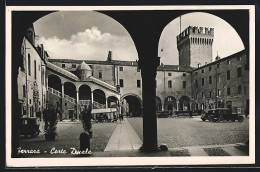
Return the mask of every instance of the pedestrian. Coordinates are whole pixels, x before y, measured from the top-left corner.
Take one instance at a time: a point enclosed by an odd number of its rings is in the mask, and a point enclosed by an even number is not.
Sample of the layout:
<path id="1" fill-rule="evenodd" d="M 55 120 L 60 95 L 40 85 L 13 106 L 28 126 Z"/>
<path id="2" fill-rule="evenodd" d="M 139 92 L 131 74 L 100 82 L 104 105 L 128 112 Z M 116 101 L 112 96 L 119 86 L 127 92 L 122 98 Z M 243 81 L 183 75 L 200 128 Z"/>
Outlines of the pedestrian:
<path id="1" fill-rule="evenodd" d="M 192 111 L 189 111 L 189 118 L 192 118 Z"/>
<path id="2" fill-rule="evenodd" d="M 48 105 L 43 111 L 43 119 L 45 123 L 44 129 L 46 130 L 48 125 L 48 116 L 49 112 Z"/>

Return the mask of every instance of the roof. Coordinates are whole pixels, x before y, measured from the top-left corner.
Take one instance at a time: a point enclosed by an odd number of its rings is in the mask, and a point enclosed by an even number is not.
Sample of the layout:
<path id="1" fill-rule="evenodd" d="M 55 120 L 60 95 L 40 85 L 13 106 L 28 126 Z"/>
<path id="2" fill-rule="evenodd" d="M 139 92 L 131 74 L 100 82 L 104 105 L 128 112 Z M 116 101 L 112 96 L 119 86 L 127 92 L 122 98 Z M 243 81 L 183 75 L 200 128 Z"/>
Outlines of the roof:
<path id="1" fill-rule="evenodd" d="M 77 68 L 77 70 L 91 70 L 89 71 L 93 70 L 83 61 Z"/>
<path id="2" fill-rule="evenodd" d="M 88 64 L 99 64 L 110 65 L 114 65 L 131 66 L 137 66 L 138 64 L 138 62 L 136 61 L 121 61 L 117 60 L 107 61 L 89 60 L 82 60 L 66 59 L 49 59 L 50 62 L 54 62 L 67 63 L 75 63 L 79 64 L 83 61 L 87 63 Z"/>
<path id="3" fill-rule="evenodd" d="M 242 50 L 229 56 L 225 57 L 213 62 L 207 64 L 199 67 L 200 68 L 196 68 L 192 71 L 194 71 L 205 68 L 206 67 L 219 63 L 235 57 L 240 56 L 245 53 L 246 53 L 245 49 L 243 50 Z"/>
<path id="4" fill-rule="evenodd" d="M 193 70 L 194 68 L 187 66 L 172 65 L 165 65 L 161 64 L 163 65 L 158 66 L 157 70 L 160 71 L 174 71 L 185 72 L 189 72 Z"/>
<path id="5" fill-rule="evenodd" d="M 109 89 L 113 91 L 118 93 L 118 91 L 116 87 L 111 85 L 107 83 L 92 76 L 91 76 L 89 77 L 88 77 L 86 81 L 94 82 L 95 83 Z"/>
<path id="6" fill-rule="evenodd" d="M 46 66 L 51 69 L 61 74 L 65 75 L 65 76 L 70 78 L 76 81 L 79 81 L 79 78 L 77 76 L 70 72 L 60 67 L 55 65 L 50 62 L 46 62 Z"/>

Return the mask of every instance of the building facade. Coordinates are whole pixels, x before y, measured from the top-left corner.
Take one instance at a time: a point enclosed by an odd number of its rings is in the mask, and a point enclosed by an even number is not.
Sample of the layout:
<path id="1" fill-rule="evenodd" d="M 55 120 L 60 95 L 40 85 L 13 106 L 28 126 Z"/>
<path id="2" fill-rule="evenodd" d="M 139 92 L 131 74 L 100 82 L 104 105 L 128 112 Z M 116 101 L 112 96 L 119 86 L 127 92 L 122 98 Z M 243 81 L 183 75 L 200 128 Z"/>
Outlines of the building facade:
<path id="1" fill-rule="evenodd" d="M 21 116 L 36 117 L 36 116 L 41 117 L 42 112 L 46 105 L 46 84 L 45 75 L 46 69 L 45 65 L 46 65 L 45 59 L 48 54 L 44 50 L 44 46 L 38 47 L 35 46 L 35 35 L 33 27 L 30 27 L 27 31 L 21 47 L 21 58 L 23 58 L 23 66 L 19 70 L 18 79 L 17 77 L 18 83 L 18 99 L 20 106 L 21 112 Z"/>
<path id="2" fill-rule="evenodd" d="M 35 117 L 35 113 L 42 110 L 47 102 L 55 105 L 60 111 L 62 118 L 72 118 L 72 116 L 78 117 L 81 107 L 91 102 L 94 108 L 109 108 L 115 105 L 120 107 L 130 116 L 142 116 L 142 81 L 141 72 L 136 61 L 125 61 L 113 60 L 112 52 L 110 50 L 105 61 L 86 60 L 54 59 L 49 58 L 47 53 L 42 46 L 38 47 L 34 47 L 34 30 L 29 31 L 22 47 L 22 54 L 25 60 L 25 67 L 19 70 L 18 83 L 19 101 L 24 114 L 28 114 Z M 210 28 L 194 27 L 190 26 L 177 36 L 177 45 L 179 53 L 179 65 L 166 65 L 162 64 L 157 68 L 156 85 L 156 106 L 157 111 L 164 111 L 179 112 L 191 110 L 204 110 L 209 108 L 224 107 L 232 108 L 233 112 L 244 113 L 248 112 L 249 108 L 249 62 L 247 53 L 244 50 L 224 58 L 216 57 L 216 61 L 212 62 L 212 47 L 214 36 L 214 29 Z"/>

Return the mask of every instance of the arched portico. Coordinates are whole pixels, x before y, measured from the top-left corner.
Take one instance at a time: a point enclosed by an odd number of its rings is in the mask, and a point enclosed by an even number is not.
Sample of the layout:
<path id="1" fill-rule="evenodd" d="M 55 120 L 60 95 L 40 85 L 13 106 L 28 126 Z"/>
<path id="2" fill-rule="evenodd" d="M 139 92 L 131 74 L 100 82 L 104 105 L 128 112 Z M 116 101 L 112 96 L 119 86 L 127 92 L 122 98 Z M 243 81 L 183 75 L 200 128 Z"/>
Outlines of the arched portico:
<path id="1" fill-rule="evenodd" d="M 128 94 L 123 96 L 122 96 L 121 100 L 123 107 L 123 108 L 126 113 L 126 115 L 130 116 L 131 117 L 140 117 L 142 115 L 141 104 L 141 100 L 137 95 L 133 94 Z"/>
<path id="2" fill-rule="evenodd" d="M 190 110 L 190 98 L 186 96 L 182 96 L 179 101 L 180 106 L 180 110 L 183 111 Z"/>
<path id="3" fill-rule="evenodd" d="M 152 11 L 146 10 L 148 11 L 100 11 L 112 17 L 121 23 L 128 30 L 136 44 L 140 59 L 139 64 L 142 73 L 143 89 L 143 104 L 144 112 L 143 145 L 142 150 L 147 151 L 153 151 L 157 149 L 157 129 L 156 116 L 155 83 L 156 69 L 159 64 L 157 48 L 158 41 L 163 27 L 174 18 L 192 11 L 179 11 L 181 10 L 170 11 L 164 10 Z M 13 81 L 12 90 L 13 96 L 12 103 L 13 107 L 12 112 L 12 157 L 18 156 L 16 155 L 17 149 L 20 146 L 19 141 L 19 119 L 18 115 L 19 109 L 17 109 L 18 105 L 17 101 L 18 97 L 17 92 L 17 80 L 14 79 L 18 77 L 18 67 L 22 65 L 22 60 L 17 58 L 20 54 L 20 50 L 25 31 L 32 23 L 41 17 L 50 13 L 51 12 L 34 12 L 32 16 L 32 12 L 21 11 L 13 12 L 12 21 L 12 61 L 16 63 L 12 63 L 12 75 Z M 233 11 L 217 10 L 209 11 L 205 10 L 205 11 L 223 18 L 233 26 L 239 34 L 243 41 L 247 53 L 249 49 L 249 28 L 248 24 L 249 12 L 246 10 L 231 10 Z M 145 62 L 149 63 L 151 65 L 145 65 Z M 19 24 L 23 22 L 23 26 Z"/>

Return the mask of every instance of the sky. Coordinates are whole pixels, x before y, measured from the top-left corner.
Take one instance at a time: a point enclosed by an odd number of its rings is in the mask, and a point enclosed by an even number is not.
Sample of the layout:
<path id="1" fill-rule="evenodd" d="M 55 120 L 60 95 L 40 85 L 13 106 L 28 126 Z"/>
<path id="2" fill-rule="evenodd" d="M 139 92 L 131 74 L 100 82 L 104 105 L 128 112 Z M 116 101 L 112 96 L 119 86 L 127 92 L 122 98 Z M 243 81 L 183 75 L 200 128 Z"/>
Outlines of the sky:
<path id="1" fill-rule="evenodd" d="M 123 26 L 113 19 L 103 14 L 92 11 L 62 11 L 53 13 L 41 18 L 34 23 L 35 30 L 37 37 L 36 44 L 43 44 L 50 57 L 50 58 L 61 59 L 95 60 L 106 60 L 108 51 L 113 51 L 113 60 L 117 60 L 134 61 L 138 59 L 138 55 L 133 41 L 126 29 Z M 222 19 L 207 13 L 195 12 L 181 16 L 181 29 L 182 31 L 189 26 L 214 27 L 213 59 L 217 56 L 217 52 L 220 57 L 225 57 L 244 49 L 243 44 L 239 36 L 233 28 L 226 22 Z M 164 29 L 161 35 L 158 48 L 158 56 L 161 57 L 161 62 L 165 64 L 178 65 L 178 53 L 176 41 L 176 37 L 180 32 L 180 16 L 168 24 Z"/>

